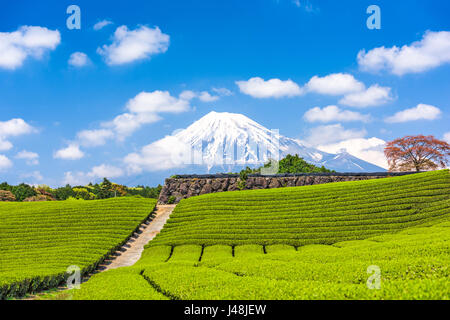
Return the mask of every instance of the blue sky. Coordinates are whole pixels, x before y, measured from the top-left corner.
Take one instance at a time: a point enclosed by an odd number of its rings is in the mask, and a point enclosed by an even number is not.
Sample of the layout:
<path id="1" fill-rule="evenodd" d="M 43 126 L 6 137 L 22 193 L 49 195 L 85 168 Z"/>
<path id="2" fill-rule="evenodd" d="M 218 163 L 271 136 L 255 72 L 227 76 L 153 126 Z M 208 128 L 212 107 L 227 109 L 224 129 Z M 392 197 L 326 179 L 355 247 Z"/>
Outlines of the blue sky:
<path id="1" fill-rule="evenodd" d="M 171 134 L 175 129 L 184 128 L 211 111 L 242 113 L 266 127 L 279 129 L 282 134 L 329 152 L 344 148 L 356 156 L 382 165 L 382 143 L 409 134 L 432 134 L 441 139 L 450 139 L 450 84 L 449 1 L 293 1 L 289 0 L 227 1 L 129 1 L 117 3 L 109 1 L 55 1 L 16 1 L 3 4 L 0 14 L 0 180 L 11 182 L 44 183 L 55 186 L 70 182 L 99 181 L 106 172 L 116 181 L 133 185 L 162 183 L 167 172 L 130 171 L 127 154 L 139 154 L 141 148 Z M 381 10 L 381 30 L 369 30 L 366 25 L 368 5 L 377 4 Z M 73 3 L 81 8 L 81 30 L 68 30 L 66 9 Z M 132 117 L 132 122 L 117 124 L 124 113 Z M 100 21 L 107 21 L 102 28 L 93 28 Z"/>

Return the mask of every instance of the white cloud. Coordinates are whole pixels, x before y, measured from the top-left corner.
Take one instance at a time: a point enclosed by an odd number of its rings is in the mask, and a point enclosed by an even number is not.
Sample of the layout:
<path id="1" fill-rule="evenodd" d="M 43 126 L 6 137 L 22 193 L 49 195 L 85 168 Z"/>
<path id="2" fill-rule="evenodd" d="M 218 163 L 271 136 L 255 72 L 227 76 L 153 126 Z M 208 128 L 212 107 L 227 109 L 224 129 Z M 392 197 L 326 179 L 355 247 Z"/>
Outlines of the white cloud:
<path id="1" fill-rule="evenodd" d="M 85 53 L 81 52 L 75 52 L 71 54 L 71 55 L 68 62 L 69 64 L 75 67 L 82 67 L 87 65 L 91 62 L 90 61 L 88 57 Z"/>
<path id="2" fill-rule="evenodd" d="M 107 20 L 103 20 L 98 22 L 93 26 L 94 31 L 95 30 L 96 31 L 100 30 L 108 25 L 114 24 L 112 23 L 114 22 Z"/>
<path id="3" fill-rule="evenodd" d="M 350 93 L 362 91 L 365 89 L 365 85 L 361 82 L 355 79 L 352 75 L 348 74 L 340 73 L 336 73 L 321 77 L 315 76 L 311 78 L 305 87 L 308 91 L 326 95 L 342 95 Z"/>
<path id="4" fill-rule="evenodd" d="M 82 172 L 80 172 L 72 173 L 70 170 L 69 172 L 65 172 L 64 175 L 63 182 L 62 180 L 63 185 L 69 184 L 73 186 L 80 185 L 85 185 L 89 183 L 90 182 L 90 178 L 86 176 L 86 174 Z"/>
<path id="5" fill-rule="evenodd" d="M 303 94 L 303 90 L 296 83 L 289 79 L 284 81 L 279 79 L 271 79 L 266 81 L 263 79 L 258 77 L 254 77 L 246 81 L 235 81 L 242 93 L 249 95 L 255 98 L 274 98 L 289 97 L 298 96 Z"/>
<path id="6" fill-rule="evenodd" d="M 11 142 L 4 140 L 0 137 L 0 151 L 7 151 L 11 149 L 12 149 L 13 146 Z"/>
<path id="7" fill-rule="evenodd" d="M 178 97 L 182 100 L 189 101 L 197 97 L 200 101 L 205 102 L 210 102 L 217 101 L 220 97 L 216 95 L 215 96 L 206 91 L 199 92 L 195 92 L 191 90 L 184 90 Z"/>
<path id="8" fill-rule="evenodd" d="M 115 178 L 123 176 L 124 173 L 122 169 L 109 165 L 104 164 L 97 166 L 93 167 L 91 171 L 87 174 L 87 176 L 95 178 Z"/>
<path id="9" fill-rule="evenodd" d="M 316 107 L 308 110 L 304 115 L 304 119 L 309 122 L 335 122 L 340 121 L 344 122 L 355 121 L 361 121 L 366 122 L 370 120 L 370 115 L 366 115 L 356 112 L 341 109 L 336 106 L 333 105 L 322 108 Z"/>
<path id="10" fill-rule="evenodd" d="M 70 144 L 68 147 L 60 149 L 54 153 L 54 158 L 68 160 L 76 160 L 80 159 L 84 157 L 84 153 L 80 150 L 79 146 L 75 144 Z"/>
<path id="11" fill-rule="evenodd" d="M 137 114 L 125 113 L 115 117 L 112 121 L 102 124 L 106 127 L 112 128 L 115 132 L 117 140 L 122 141 L 141 127 L 142 125 L 156 122 L 162 119 L 161 117 L 156 114 Z"/>
<path id="12" fill-rule="evenodd" d="M 377 84 L 373 85 L 367 89 L 363 83 L 355 79 L 353 75 L 342 73 L 335 73 L 322 77 L 314 76 L 302 87 L 290 80 L 283 81 L 279 79 L 273 79 L 265 81 L 264 79 L 257 77 L 252 78 L 247 81 L 235 81 L 242 93 L 249 95 L 255 98 L 275 98 L 299 96 L 309 92 L 318 93 L 318 94 L 335 96 L 345 95 L 338 103 L 350 106 L 359 107 L 365 107 L 381 105 L 393 100 L 390 87 L 382 87 Z"/>
<path id="13" fill-rule="evenodd" d="M 130 112 L 119 115 L 112 121 L 104 123 L 103 126 L 111 128 L 115 131 L 117 139 L 122 140 L 127 136 L 131 135 L 135 131 L 145 124 L 153 123 L 162 119 L 159 115 L 159 113 L 180 113 L 188 111 L 190 107 L 189 101 L 185 99 L 172 97 L 168 91 L 157 91 L 150 92 L 141 92 L 135 97 L 129 100 L 126 107 Z"/>
<path id="14" fill-rule="evenodd" d="M 450 144 L 450 132 L 446 132 L 448 133 L 445 133 L 443 137 L 444 141 L 445 141 Z"/>
<path id="15" fill-rule="evenodd" d="M 0 171 L 10 168 L 13 164 L 11 160 L 5 156 L 0 154 Z"/>
<path id="16" fill-rule="evenodd" d="M 316 146 L 319 150 L 330 153 L 339 153 L 344 150 L 352 155 L 365 161 L 369 162 L 386 169 L 389 168 L 384 154 L 385 141 L 375 137 L 366 139 L 362 138 L 350 139 L 331 144 L 327 144 Z"/>
<path id="17" fill-rule="evenodd" d="M 365 136 L 367 132 L 363 129 L 361 130 L 351 129 L 347 129 L 343 128 L 341 124 L 336 124 L 332 125 L 326 125 L 315 127 L 310 130 L 309 135 L 305 140 L 306 143 L 313 146 L 329 144 L 340 141 L 351 139 L 361 138 Z"/>
<path id="18" fill-rule="evenodd" d="M 32 133 L 36 131 L 33 127 L 24 121 L 23 119 L 17 118 L 18 119 L 13 119 L 6 121 L 0 121 L 0 151 L 5 151 L 10 150 L 13 146 L 11 142 L 7 140 L 10 137 L 18 136 Z"/>
<path id="19" fill-rule="evenodd" d="M 77 133 L 77 140 L 80 144 L 81 145 L 87 147 L 92 147 L 104 145 L 108 139 L 112 139 L 114 136 L 114 132 L 110 130 L 106 129 L 98 129 L 96 130 L 84 130 Z"/>
<path id="20" fill-rule="evenodd" d="M 166 112 L 171 113 L 179 113 L 184 112 L 189 110 L 189 103 L 185 100 L 172 97 L 168 91 L 161 91 L 157 90 L 152 92 L 141 92 L 135 97 L 129 100 L 126 107 L 130 112 L 135 113 L 162 113 Z"/>
<path id="21" fill-rule="evenodd" d="M 197 97 L 197 93 L 191 90 L 184 90 L 184 91 L 180 93 L 179 98 L 183 100 L 189 101 Z"/>
<path id="22" fill-rule="evenodd" d="M 39 163 L 39 154 L 37 154 L 37 153 L 24 150 L 21 150 L 14 158 L 26 160 L 26 163 L 29 165 L 38 165 Z"/>
<path id="23" fill-rule="evenodd" d="M 365 138 L 367 131 L 363 129 L 359 130 L 355 129 L 346 129 L 340 124 L 333 125 L 329 125 L 319 126 L 311 129 L 309 135 L 305 140 L 306 144 L 313 146 L 322 151 L 335 154 L 345 151 L 356 157 L 368 162 L 384 168 L 388 167 L 384 154 L 385 141 L 375 137 L 369 138 Z"/>
<path id="24" fill-rule="evenodd" d="M 63 184 L 78 185 L 86 185 L 93 180 L 104 178 L 108 178 L 110 179 L 119 177 L 124 175 L 124 171 L 120 168 L 105 164 L 101 164 L 101 165 L 93 167 L 88 173 L 82 172 L 83 171 L 73 172 L 69 171 L 64 173 L 64 177 L 62 182 Z"/>
<path id="25" fill-rule="evenodd" d="M 442 113 L 440 109 L 434 106 L 430 105 L 422 104 L 418 104 L 416 107 L 404 110 L 396 113 L 392 116 L 385 119 L 386 123 L 398 123 L 411 121 L 422 120 L 434 120 L 439 118 Z"/>
<path id="26" fill-rule="evenodd" d="M 428 70 L 450 62 L 450 32 L 446 31 L 436 32 L 427 31 L 421 40 L 415 42 L 410 45 L 405 45 L 400 48 L 394 45 L 392 48 L 379 47 L 369 51 L 361 50 L 358 54 L 357 59 L 361 70 L 372 72 L 378 72 L 384 70 L 396 75 L 403 75 L 409 73 L 416 73 L 423 72 Z"/>
<path id="27" fill-rule="evenodd" d="M 173 168 L 182 167 L 186 162 L 184 158 L 186 155 L 190 155 L 189 150 L 190 152 L 189 146 L 182 142 L 175 136 L 166 136 L 166 137 L 143 147 L 139 153 L 131 153 L 124 158 L 124 161 L 127 166 L 130 173 L 136 174 L 142 172 L 143 170 L 152 171 L 164 170 Z"/>
<path id="28" fill-rule="evenodd" d="M 126 109 L 129 111 L 117 116 L 112 120 L 101 123 L 102 128 L 98 129 L 78 131 L 76 140 L 70 143 L 69 147 L 62 149 L 55 153 L 55 158 L 72 159 L 78 159 L 83 158 L 84 154 L 79 147 L 95 147 L 105 145 L 108 140 L 113 139 L 122 141 L 144 125 L 156 122 L 162 119 L 159 113 L 180 113 L 190 110 L 189 95 L 190 91 L 186 91 L 181 94 L 180 98 L 172 97 L 168 91 L 157 91 L 150 92 L 142 92 L 129 100 L 126 105 Z"/>
<path id="29" fill-rule="evenodd" d="M 229 96 L 233 95 L 233 92 L 230 90 L 226 88 L 212 88 L 212 91 L 221 96 Z"/>
<path id="30" fill-rule="evenodd" d="M 55 49 L 60 42 L 61 37 L 58 30 L 50 30 L 44 27 L 34 26 L 21 26 L 19 29 L 13 32 L 0 32 L 0 68 L 13 70 L 22 66 L 24 61 L 29 57 L 40 59 L 45 52 Z"/>
<path id="31" fill-rule="evenodd" d="M 4 137 L 17 136 L 31 133 L 35 131 L 32 126 L 31 126 L 22 119 L 18 118 L 17 119 L 13 119 L 6 121 L 0 121 L 0 137 Z"/>
<path id="32" fill-rule="evenodd" d="M 199 99 L 203 102 L 213 102 L 218 100 L 219 98 L 218 96 L 214 96 L 212 95 L 206 91 L 202 91 L 199 96 Z"/>
<path id="33" fill-rule="evenodd" d="M 134 30 L 128 30 L 127 26 L 124 25 L 117 28 L 114 34 L 112 45 L 103 45 L 103 47 L 97 49 L 97 52 L 105 58 L 108 65 L 119 65 L 150 58 L 153 55 L 166 52 L 169 46 L 169 35 L 162 33 L 158 26 L 152 29 L 145 26 L 142 26 Z"/>
<path id="34" fill-rule="evenodd" d="M 42 181 L 43 179 L 43 177 L 40 171 L 34 171 L 29 173 L 23 174 L 19 177 L 28 179 L 30 178 L 34 180 L 35 181 Z"/>
<path id="35" fill-rule="evenodd" d="M 391 88 L 387 87 L 382 87 L 378 85 L 374 85 L 363 91 L 349 94 L 343 97 L 339 102 L 341 104 L 354 107 L 369 107 L 382 105 L 394 100 L 391 94 Z"/>

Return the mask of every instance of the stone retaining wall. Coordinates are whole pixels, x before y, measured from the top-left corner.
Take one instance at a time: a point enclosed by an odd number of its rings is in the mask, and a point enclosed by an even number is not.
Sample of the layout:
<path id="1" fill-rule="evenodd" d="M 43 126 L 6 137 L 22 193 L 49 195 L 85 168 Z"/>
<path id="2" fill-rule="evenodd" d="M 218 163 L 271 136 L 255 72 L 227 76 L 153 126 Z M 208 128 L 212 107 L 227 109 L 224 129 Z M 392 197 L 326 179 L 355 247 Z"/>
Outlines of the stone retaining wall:
<path id="1" fill-rule="evenodd" d="M 215 175 L 180 175 L 173 178 L 169 178 L 165 180 L 165 184 L 162 188 L 158 202 L 161 204 L 168 204 L 170 197 L 176 203 L 185 198 L 210 193 L 239 190 L 238 184 L 240 180 L 238 175 L 219 174 Z M 383 172 L 381 173 L 331 173 L 309 174 L 281 174 L 268 176 L 254 175 L 249 175 L 245 184 L 245 190 L 300 186 L 320 184 L 334 182 L 364 180 L 382 178 L 417 173 L 415 172 L 391 173 Z"/>

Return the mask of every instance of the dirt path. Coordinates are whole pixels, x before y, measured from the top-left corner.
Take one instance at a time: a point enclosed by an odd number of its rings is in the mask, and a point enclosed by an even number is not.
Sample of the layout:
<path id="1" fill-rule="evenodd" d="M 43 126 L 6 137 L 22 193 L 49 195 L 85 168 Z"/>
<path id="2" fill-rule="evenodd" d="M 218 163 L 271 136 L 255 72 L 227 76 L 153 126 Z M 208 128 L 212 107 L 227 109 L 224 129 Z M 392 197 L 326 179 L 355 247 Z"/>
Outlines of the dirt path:
<path id="1" fill-rule="evenodd" d="M 138 237 L 134 239 L 130 239 L 125 246 L 126 250 L 108 264 L 104 265 L 105 269 L 101 271 L 108 270 L 128 266 L 134 265 L 140 258 L 145 245 L 150 241 L 158 234 L 165 224 L 176 205 L 157 205 L 154 218 L 149 224 L 140 229 L 142 232 Z"/>

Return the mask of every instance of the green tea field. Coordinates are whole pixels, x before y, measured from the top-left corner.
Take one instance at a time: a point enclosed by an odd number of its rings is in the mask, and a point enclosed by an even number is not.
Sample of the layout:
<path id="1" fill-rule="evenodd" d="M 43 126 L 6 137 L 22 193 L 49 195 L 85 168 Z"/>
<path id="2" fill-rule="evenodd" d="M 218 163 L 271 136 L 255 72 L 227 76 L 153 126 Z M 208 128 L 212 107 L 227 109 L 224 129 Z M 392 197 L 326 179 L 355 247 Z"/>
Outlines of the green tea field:
<path id="1" fill-rule="evenodd" d="M 335 183 L 311 186 L 247 191 L 225 192 L 194 197 L 180 201 L 160 234 L 148 244 L 141 258 L 135 265 L 99 273 L 71 293 L 72 299 L 336 299 L 450 299 L 450 174 L 447 170 L 405 176 L 363 181 Z"/>
<path id="2" fill-rule="evenodd" d="M 115 251 L 132 235 L 139 225 L 149 217 L 155 206 L 157 200 L 129 197 L 115 199 L 86 201 L 32 202 L 26 203 L 0 203 L 0 299 L 22 296 L 27 293 L 36 292 L 62 284 L 68 276 L 66 269 L 72 265 L 79 266 L 82 275 L 92 271 L 108 256 Z"/>

